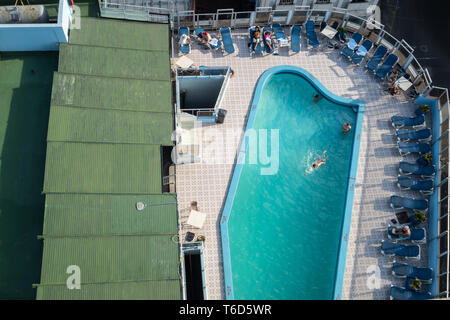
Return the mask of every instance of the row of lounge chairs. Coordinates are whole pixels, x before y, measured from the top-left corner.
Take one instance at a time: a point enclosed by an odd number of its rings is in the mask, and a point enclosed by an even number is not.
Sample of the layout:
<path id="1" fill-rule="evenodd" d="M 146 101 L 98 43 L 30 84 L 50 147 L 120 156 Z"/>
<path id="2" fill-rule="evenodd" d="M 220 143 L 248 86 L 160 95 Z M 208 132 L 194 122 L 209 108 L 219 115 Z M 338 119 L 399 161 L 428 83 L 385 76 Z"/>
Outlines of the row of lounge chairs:
<path id="1" fill-rule="evenodd" d="M 231 36 L 231 29 L 228 27 L 223 27 L 219 29 L 222 40 L 216 38 L 214 42 L 211 42 L 207 45 L 212 49 L 217 50 L 222 48 L 226 53 L 230 54 L 235 52 L 234 45 Z M 182 54 L 186 54 L 190 53 L 191 49 L 191 44 L 187 43 L 185 44 L 180 44 L 180 51 Z M 189 36 L 190 32 L 188 27 L 180 27 L 178 31 L 179 35 L 179 39 L 181 39 L 183 35 Z M 205 30 L 201 27 L 199 27 L 194 30 L 194 34 L 195 38 L 200 39 L 199 35 Z"/>
<path id="2" fill-rule="evenodd" d="M 394 67 L 398 60 L 398 56 L 392 53 L 389 54 L 384 61 L 383 59 L 389 51 L 384 45 L 379 45 L 371 58 L 366 64 L 366 68 L 374 73 L 378 77 L 381 79 L 385 79 L 388 74 Z M 345 47 L 341 50 L 341 54 L 349 59 L 353 63 L 358 66 L 364 59 L 373 46 L 373 42 L 368 39 L 363 40 L 363 36 L 359 33 L 355 32 L 347 43 Z M 360 44 L 362 40 L 362 44 Z M 383 61 L 381 65 L 380 64 Z"/>
<path id="3" fill-rule="evenodd" d="M 414 118 L 395 116 L 391 118 L 392 124 L 396 130 L 398 150 L 402 156 L 412 153 L 422 154 L 430 152 L 431 130 L 424 125 L 424 114 L 418 109 Z M 416 227 L 420 222 L 410 217 L 409 221 L 410 233 L 407 237 L 402 237 L 397 234 L 393 233 L 395 226 L 388 226 L 387 231 L 387 237 L 390 241 L 383 240 L 381 244 L 381 252 L 387 256 L 393 256 L 416 260 L 420 260 L 420 243 L 426 243 L 426 229 Z M 433 191 L 433 178 L 436 173 L 436 168 L 421 157 L 414 162 L 401 161 L 399 165 L 398 186 L 404 190 L 418 190 L 425 196 L 430 195 Z M 404 287 L 400 287 L 391 285 L 390 292 L 390 298 L 398 300 L 423 300 L 432 298 L 430 292 L 424 291 L 417 291 L 410 286 L 411 279 L 418 279 L 425 283 L 431 283 L 434 271 L 430 268 L 420 268 L 397 262 L 394 261 L 392 272 L 394 276 L 406 279 Z M 428 199 L 416 199 L 397 196 L 390 196 L 390 204 L 393 209 L 400 209 L 417 210 L 428 213 L 429 203 Z M 409 241 L 413 244 L 405 244 L 397 243 L 400 241 Z M 414 175 L 426 180 L 421 180 L 411 177 Z M 403 213 L 407 215 L 407 211 Z"/>

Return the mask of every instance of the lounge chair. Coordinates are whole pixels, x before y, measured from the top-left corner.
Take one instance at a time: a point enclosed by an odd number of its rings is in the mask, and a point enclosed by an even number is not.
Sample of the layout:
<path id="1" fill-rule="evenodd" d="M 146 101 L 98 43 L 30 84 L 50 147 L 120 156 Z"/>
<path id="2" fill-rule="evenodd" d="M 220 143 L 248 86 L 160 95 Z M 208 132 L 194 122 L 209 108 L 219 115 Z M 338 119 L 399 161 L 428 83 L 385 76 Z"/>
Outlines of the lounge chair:
<path id="1" fill-rule="evenodd" d="M 385 46 L 381 45 L 379 46 L 378 46 L 374 54 L 371 59 L 370 59 L 366 65 L 366 68 L 373 72 L 375 72 L 376 69 L 386 54 L 388 50 Z"/>
<path id="2" fill-rule="evenodd" d="M 345 56 L 350 59 L 350 58 L 353 54 L 355 52 L 356 48 L 363 38 L 361 34 L 357 32 L 355 32 L 352 36 L 352 37 L 348 42 L 346 46 L 341 50 L 341 54 Z"/>
<path id="3" fill-rule="evenodd" d="M 307 21 L 305 26 L 306 28 L 306 33 L 309 45 L 313 47 L 318 47 L 320 44 L 318 40 L 317 35 L 315 31 L 315 25 L 314 21 L 310 20 L 308 21 Z"/>
<path id="4" fill-rule="evenodd" d="M 372 48 L 373 44 L 370 40 L 366 39 L 367 40 L 364 40 L 362 44 L 355 53 L 351 56 L 351 60 L 354 64 L 358 65 L 362 62 L 364 58 L 367 54 L 370 49 Z"/>
<path id="5" fill-rule="evenodd" d="M 278 43 L 279 47 L 288 47 L 289 45 L 289 43 L 287 39 L 283 29 L 280 24 L 272 24 L 272 26 L 273 32 Z"/>
<path id="6" fill-rule="evenodd" d="M 291 49 L 292 51 L 297 53 L 301 51 L 301 25 L 293 25 L 291 28 Z"/>
<path id="7" fill-rule="evenodd" d="M 386 59 L 381 66 L 378 67 L 375 73 L 375 75 L 381 79 L 385 79 L 387 75 L 391 70 L 398 60 L 398 58 L 394 53 L 393 55 L 392 53 L 388 55 Z"/>
<path id="8" fill-rule="evenodd" d="M 223 27 L 219 29 L 222 38 L 224 49 L 226 53 L 231 54 L 235 52 L 235 50 L 233 42 L 231 35 L 231 29 L 228 27 Z"/>
<path id="9" fill-rule="evenodd" d="M 426 283 L 431 283 L 432 281 L 433 273 L 433 269 L 429 268 L 422 268 L 411 266 L 407 264 L 396 262 L 394 261 L 392 272 L 393 275 L 400 278 L 417 278 L 423 282 Z"/>
<path id="10" fill-rule="evenodd" d="M 260 40 L 253 51 L 253 42 L 252 44 L 253 33 L 255 32 L 256 26 L 253 26 L 249 28 L 249 40 L 250 46 L 249 48 L 251 53 L 261 54 L 263 49 L 261 43 L 261 41 Z"/>
<path id="11" fill-rule="evenodd" d="M 395 243 L 388 241 L 382 240 L 381 245 L 381 253 L 387 256 L 397 256 L 404 257 L 407 259 L 416 259 L 416 260 L 420 259 L 420 246 L 415 244 L 413 245 L 404 245 Z"/>
<path id="12" fill-rule="evenodd" d="M 420 176 L 423 178 L 430 177 L 428 178 L 434 177 L 434 176 L 436 172 L 436 167 L 433 165 L 428 164 L 426 165 L 422 165 L 416 162 L 417 163 L 403 162 L 403 161 L 399 163 L 399 172 L 402 174 L 407 175 L 411 175 L 411 174 Z"/>
<path id="13" fill-rule="evenodd" d="M 399 235 L 393 234 L 393 230 L 397 227 L 393 226 L 389 226 L 387 230 L 388 236 L 389 239 L 395 241 L 400 240 L 398 241 L 404 240 L 408 240 L 417 243 L 425 243 L 426 241 L 426 233 L 424 228 L 410 228 L 411 234 L 407 237 L 400 237 Z"/>
<path id="14" fill-rule="evenodd" d="M 222 42 L 218 39 L 211 36 L 212 42 L 211 41 L 208 45 L 209 48 L 216 50 L 222 47 Z M 201 41 L 200 34 L 201 33 L 206 31 L 201 27 L 197 27 L 194 31 L 194 33 L 199 41 Z M 217 42 L 218 43 L 214 43 L 215 41 L 213 42 L 214 38 Z"/>
<path id="15" fill-rule="evenodd" d="M 400 176 L 398 176 L 398 182 L 397 184 L 401 189 L 406 190 L 415 190 L 420 191 L 423 195 L 428 195 L 432 194 L 434 187 L 434 185 L 433 180 L 429 179 L 430 180 L 420 180 L 414 179 L 410 177 Z"/>
<path id="16" fill-rule="evenodd" d="M 265 38 L 264 34 L 266 31 L 270 31 L 271 32 L 271 36 L 270 38 L 272 39 L 273 31 L 271 27 L 269 26 L 265 26 L 262 31 L 261 38 L 262 36 L 262 40 L 264 47 L 264 52 L 268 54 L 273 53 L 274 51 L 274 43 L 272 40 L 271 42 L 272 49 L 270 50 L 269 46 L 268 46 L 266 41 Z"/>
<path id="17" fill-rule="evenodd" d="M 421 116 L 410 117 L 398 116 L 392 116 L 391 119 L 392 124 L 394 128 L 399 129 L 404 127 L 408 127 L 417 128 L 424 127 L 425 119 L 423 115 L 419 115 Z"/>
<path id="18" fill-rule="evenodd" d="M 418 292 L 411 290 L 409 290 L 395 286 L 391 286 L 390 293 L 390 299 L 393 300 L 424 300 L 431 299 L 432 297 L 430 292 Z"/>
<path id="19" fill-rule="evenodd" d="M 191 46 L 188 42 L 188 44 L 181 45 L 181 42 L 180 45 L 180 49 L 179 49 L 182 54 L 189 54 L 191 51 Z M 181 41 L 182 36 L 184 35 L 189 36 L 189 28 L 187 27 L 180 27 L 178 31 L 179 31 L 179 40 Z"/>
<path id="20" fill-rule="evenodd" d="M 398 148 L 400 155 L 404 156 L 409 154 L 412 153 L 417 153 L 422 154 L 431 152 L 431 148 L 429 144 L 427 143 L 421 143 L 401 142 L 397 142 Z"/>
<path id="21" fill-rule="evenodd" d="M 416 130 L 403 129 L 397 130 L 397 136 L 398 140 L 402 140 L 407 141 L 416 140 L 420 142 L 426 142 L 431 140 L 431 129 L 427 128 L 416 131 Z"/>
<path id="22" fill-rule="evenodd" d="M 426 211 L 428 210 L 428 199 L 425 199 L 421 200 L 403 197 L 397 196 L 391 196 L 390 201 L 391 207 L 394 209 L 404 209 L 409 208 L 407 209 Z"/>

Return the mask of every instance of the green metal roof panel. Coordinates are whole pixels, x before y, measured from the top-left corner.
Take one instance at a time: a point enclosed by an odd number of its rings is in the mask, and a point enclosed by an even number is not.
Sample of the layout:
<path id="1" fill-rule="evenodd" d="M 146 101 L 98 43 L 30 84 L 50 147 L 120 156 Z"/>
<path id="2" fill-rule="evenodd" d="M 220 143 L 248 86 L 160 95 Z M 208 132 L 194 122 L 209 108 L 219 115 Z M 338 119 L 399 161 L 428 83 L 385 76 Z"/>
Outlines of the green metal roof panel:
<path id="1" fill-rule="evenodd" d="M 59 194 L 47 194 L 46 198 L 43 234 L 53 236 L 76 235 L 109 235 L 132 234 L 177 234 L 177 223 L 176 196 L 172 194 L 150 195 L 125 195 Z M 136 202 L 143 202 L 148 205 L 143 211 L 137 211 Z"/>
<path id="2" fill-rule="evenodd" d="M 168 53 L 169 49 L 169 28 L 168 24 L 160 24 L 143 22 L 125 21 L 110 19 L 105 19 L 101 20 L 93 18 L 85 18 L 81 20 L 81 29 L 71 29 L 70 40 L 70 44 L 76 44 L 131 49 L 155 51 L 164 51 Z"/>
<path id="3" fill-rule="evenodd" d="M 37 299 L 40 300 L 181 300 L 180 285 L 180 280 L 163 280 L 160 281 L 121 282 L 100 284 L 83 284 L 80 290 L 69 290 L 66 285 L 47 285 L 39 286 L 37 290 Z"/>
<path id="4" fill-rule="evenodd" d="M 152 145 L 112 144 L 82 143 L 48 142 L 44 186 L 44 193 L 100 193 L 123 194 L 141 194 L 162 193 L 162 187 L 160 146 Z"/>
<path id="5" fill-rule="evenodd" d="M 67 268 L 72 265 L 79 266 L 81 273 L 81 283 L 104 283 L 120 281 L 141 280 L 170 280 L 179 279 L 178 265 L 179 259 L 178 244 L 173 235 L 152 235 L 150 236 L 123 236 L 101 237 L 82 237 L 60 238 L 46 237 L 44 242 L 41 284 L 65 284 L 68 276 L 66 272 Z"/>
<path id="6" fill-rule="evenodd" d="M 152 113 L 144 112 L 137 114 L 133 112 L 113 110 L 52 106 L 51 108 L 47 141 L 54 141 L 96 142 L 119 143 L 153 144 L 164 145 L 172 145 L 171 136 L 173 130 L 172 125 L 173 122 L 172 115 L 167 113 Z"/>
<path id="7" fill-rule="evenodd" d="M 98 108 L 138 111 L 166 112 L 171 113 L 173 108 L 171 94 L 172 87 L 170 81 L 156 81 L 115 78 L 102 77 L 72 74 L 67 74 L 56 72 L 54 75 L 52 94 L 52 105 L 67 105 Z"/>
<path id="8" fill-rule="evenodd" d="M 137 79 L 160 80 L 170 81 L 170 68 L 169 53 L 162 51 L 146 51 L 88 46 L 60 44 L 59 68 L 59 72 L 68 73 L 84 74 L 109 77 L 117 77 Z"/>

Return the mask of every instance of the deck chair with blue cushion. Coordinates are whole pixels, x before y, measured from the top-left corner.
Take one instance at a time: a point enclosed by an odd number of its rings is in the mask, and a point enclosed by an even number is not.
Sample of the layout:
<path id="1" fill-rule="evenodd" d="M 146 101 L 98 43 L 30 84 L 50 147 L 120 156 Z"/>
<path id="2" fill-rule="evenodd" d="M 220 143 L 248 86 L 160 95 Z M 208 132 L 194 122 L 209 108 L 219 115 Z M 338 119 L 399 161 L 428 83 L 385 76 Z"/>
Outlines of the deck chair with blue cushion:
<path id="1" fill-rule="evenodd" d="M 351 56 L 351 60 L 354 64 L 358 65 L 362 62 L 364 58 L 370 50 L 372 48 L 373 44 L 370 40 L 366 39 L 365 39 L 362 44 L 355 53 Z"/>
<path id="2" fill-rule="evenodd" d="M 265 26 L 262 31 L 261 38 L 262 36 L 262 40 L 264 47 L 264 52 L 268 54 L 273 53 L 274 51 L 274 43 L 272 40 L 273 31 L 271 27 L 269 26 Z M 271 51 L 266 41 L 264 34 L 266 31 L 270 31 L 271 33 L 271 38 L 270 36 L 271 42 L 271 46 L 272 47 Z"/>
<path id="3" fill-rule="evenodd" d="M 370 59 L 366 65 L 366 68 L 371 71 L 374 72 L 388 51 L 388 50 L 385 46 L 381 45 L 379 46 L 378 46 L 374 54 L 371 59 Z"/>
<path id="4" fill-rule="evenodd" d="M 255 32 L 256 26 L 253 26 L 249 28 L 249 34 L 250 52 L 256 54 L 261 54 L 263 49 L 261 43 L 261 41 L 259 41 L 253 51 L 253 45 L 252 40 L 254 32 Z"/>
<path id="5" fill-rule="evenodd" d="M 216 50 L 222 47 L 222 42 L 218 39 L 211 36 L 212 39 L 216 39 L 217 40 L 217 44 L 210 43 L 208 44 L 209 48 Z M 200 34 L 201 33 L 206 31 L 201 27 L 197 27 L 194 31 L 194 33 L 199 41 L 201 41 Z"/>
<path id="6" fill-rule="evenodd" d="M 422 268 L 411 266 L 407 264 L 394 261 L 393 265 L 392 274 L 397 277 L 400 278 L 417 278 L 423 282 L 426 283 L 431 283 L 432 281 L 433 273 L 433 269 L 429 268 Z"/>
<path id="7" fill-rule="evenodd" d="M 423 178 L 429 178 L 434 177 L 434 176 L 436 172 L 436 168 L 434 165 L 426 164 L 428 165 L 423 165 L 416 162 L 417 163 L 403 162 L 403 161 L 399 163 L 399 171 L 401 174 L 408 175 L 417 175 L 422 177 Z"/>
<path id="8" fill-rule="evenodd" d="M 431 151 L 431 146 L 427 143 L 419 143 L 401 142 L 397 142 L 398 148 L 400 155 L 404 156 L 409 154 L 412 153 L 417 153 L 421 154 L 428 153 Z"/>
<path id="9" fill-rule="evenodd" d="M 390 299 L 393 300 L 424 300 L 431 299 L 432 297 L 430 292 L 419 292 L 395 286 L 391 286 L 390 293 Z"/>
<path id="10" fill-rule="evenodd" d="M 426 129 L 417 130 L 401 129 L 397 130 L 397 138 L 398 140 L 409 141 L 413 141 L 411 140 L 422 142 L 427 142 L 431 140 L 431 129 L 429 128 L 424 128 Z"/>
<path id="11" fill-rule="evenodd" d="M 288 47 L 289 45 L 289 43 L 287 39 L 283 29 L 280 24 L 272 24 L 272 26 L 273 32 L 278 43 L 278 46 L 281 47 Z"/>
<path id="12" fill-rule="evenodd" d="M 381 79 L 385 79 L 387 75 L 392 69 L 397 62 L 398 60 L 398 56 L 395 56 L 397 55 L 390 53 L 385 60 L 382 64 L 382 65 L 378 67 L 375 73 L 375 75 Z"/>
<path id="13" fill-rule="evenodd" d="M 302 29 L 301 25 L 293 25 L 291 28 L 291 50 L 296 53 L 300 52 L 301 50 L 301 29 Z"/>
<path id="14" fill-rule="evenodd" d="M 188 44 L 181 45 L 181 42 L 180 44 L 180 52 L 183 54 L 189 54 L 191 51 L 191 46 L 188 42 Z M 179 30 L 179 40 L 181 41 L 182 36 L 184 35 L 189 36 L 189 28 L 187 27 L 180 27 Z"/>
<path id="15" fill-rule="evenodd" d="M 398 182 L 397 184 L 401 190 L 414 190 L 419 191 L 424 195 L 428 195 L 432 194 L 434 188 L 434 184 L 432 179 L 424 180 L 418 180 L 410 177 L 402 176 L 398 176 Z"/>
<path id="16" fill-rule="evenodd" d="M 413 259 L 417 260 L 420 259 L 420 246 L 415 244 L 413 245 L 407 245 L 399 244 L 388 241 L 383 240 L 381 243 L 381 251 L 383 255 L 390 256 L 396 256 L 403 257 L 407 259 Z"/>
<path id="17" fill-rule="evenodd" d="M 228 27 L 223 27 L 219 29 L 219 33 L 220 32 L 222 38 L 224 49 L 226 53 L 231 54 L 235 52 L 235 50 L 233 42 L 231 35 L 231 29 Z"/>
<path id="18" fill-rule="evenodd" d="M 404 127 L 408 127 L 417 128 L 424 127 L 425 120 L 424 115 L 418 115 L 414 117 L 396 116 L 392 116 L 391 119 L 392 124 L 394 128 L 399 129 Z"/>
<path id="19" fill-rule="evenodd" d="M 428 199 L 415 199 L 397 196 L 391 196 L 390 200 L 390 204 L 393 209 L 408 209 L 424 211 L 426 212 L 428 209 Z"/>
<path id="20" fill-rule="evenodd" d="M 388 236 L 389 239 L 395 241 L 408 240 L 417 243 L 425 243 L 426 241 L 426 232 L 424 228 L 410 228 L 411 235 L 410 233 L 410 235 L 406 237 L 402 237 L 398 235 L 393 233 L 393 230 L 397 227 L 393 226 L 389 226 L 387 230 Z"/>
<path id="21" fill-rule="evenodd" d="M 306 22 L 306 33 L 309 45 L 313 47 L 314 48 L 319 46 L 320 44 L 318 40 L 317 35 L 315 31 L 315 25 L 314 21 L 310 20 Z"/>
<path id="22" fill-rule="evenodd" d="M 361 34 L 357 32 L 355 32 L 352 36 L 352 37 L 348 42 L 346 46 L 341 50 L 341 54 L 345 56 L 350 59 L 356 49 L 356 48 L 363 38 Z"/>

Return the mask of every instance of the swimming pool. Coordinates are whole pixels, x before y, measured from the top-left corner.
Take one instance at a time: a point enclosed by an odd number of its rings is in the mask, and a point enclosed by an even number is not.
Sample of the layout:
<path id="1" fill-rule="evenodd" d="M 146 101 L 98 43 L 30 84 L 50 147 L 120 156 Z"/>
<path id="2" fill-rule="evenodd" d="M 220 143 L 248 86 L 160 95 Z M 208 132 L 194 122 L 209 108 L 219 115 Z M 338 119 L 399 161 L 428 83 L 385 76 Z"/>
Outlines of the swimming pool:
<path id="1" fill-rule="evenodd" d="M 246 130 L 268 129 L 268 136 L 278 128 L 278 168 L 274 174 L 261 175 L 261 168 L 269 165 L 251 164 L 247 160 L 241 163 L 243 157 L 250 152 L 252 147 L 249 139 L 243 139 L 221 217 L 221 229 L 226 299 L 339 299 L 341 294 L 351 213 L 364 106 L 362 102 L 335 96 L 307 71 L 293 66 L 279 66 L 267 70 L 258 81 L 252 102 Z M 311 165 L 322 153 L 326 150 L 326 163 L 317 169 L 311 170 Z M 341 125 L 348 121 L 353 129 L 345 135 L 341 131 Z M 318 102 L 314 102 L 314 96 L 318 92 L 321 98 Z M 268 138 L 269 149 L 275 150 Z"/>

